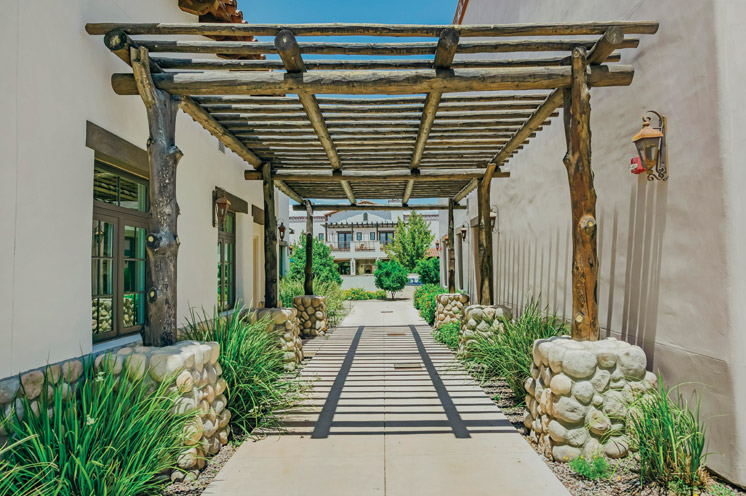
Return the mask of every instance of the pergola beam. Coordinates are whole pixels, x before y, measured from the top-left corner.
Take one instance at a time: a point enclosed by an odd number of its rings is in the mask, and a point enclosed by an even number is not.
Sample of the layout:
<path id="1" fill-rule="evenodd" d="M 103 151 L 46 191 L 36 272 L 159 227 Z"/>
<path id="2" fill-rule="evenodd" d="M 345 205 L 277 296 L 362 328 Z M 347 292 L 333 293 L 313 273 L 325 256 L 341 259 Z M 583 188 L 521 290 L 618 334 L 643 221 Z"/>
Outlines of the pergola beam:
<path id="1" fill-rule="evenodd" d="M 418 169 L 431 130 L 436 116 L 442 95 L 441 91 L 432 91 L 426 96 L 410 165 L 410 169 L 414 172 Z M 452 62 L 459 44 L 459 36 L 453 28 L 447 28 L 440 33 L 433 64 L 436 74 L 447 70 Z M 402 204 L 407 204 L 413 191 L 414 181 L 410 179 L 405 188 L 402 200 Z"/>
<path id="2" fill-rule="evenodd" d="M 290 187 L 280 178 L 275 175 L 275 179 L 274 184 L 276 188 L 290 198 L 297 202 L 301 203 L 305 200 Z M 262 171 L 245 171 L 253 173 L 252 179 L 261 180 Z M 254 175 L 258 175 L 260 177 L 255 177 Z"/>
<path id="3" fill-rule="evenodd" d="M 255 71 L 278 70 L 286 69 L 282 61 L 272 60 L 244 60 L 155 57 L 152 59 L 164 69 L 191 70 L 230 70 Z M 308 60 L 303 62 L 308 70 L 356 70 L 360 69 L 375 70 L 428 69 L 433 69 L 433 59 L 391 59 L 389 60 Z M 517 67 L 570 65 L 570 57 L 565 56 L 557 57 L 542 57 L 523 59 L 466 59 L 452 62 L 451 68 Z M 619 62 L 622 54 L 616 53 L 609 56 L 605 62 Z"/>
<path id="4" fill-rule="evenodd" d="M 367 205 L 326 204 L 325 204 L 312 204 L 313 211 L 350 211 L 365 210 L 374 211 L 397 210 L 442 210 L 449 209 L 447 205 L 434 204 L 400 205 L 383 204 Z M 293 211 L 306 211 L 305 205 L 293 205 Z M 466 206 L 454 205 L 454 209 L 461 210 L 466 209 Z"/>
<path id="5" fill-rule="evenodd" d="M 313 93 L 302 91 L 297 93 L 299 99 L 312 126 L 314 131 L 326 153 L 332 168 L 336 170 L 341 170 L 342 166 L 318 103 Z M 289 74 L 300 74 L 306 71 L 299 46 L 292 32 L 283 29 L 275 37 L 274 44 Z M 349 184 L 341 184 L 351 204 L 356 204 L 356 199 Z"/>
<path id="6" fill-rule="evenodd" d="M 273 172 L 275 183 L 279 182 L 298 181 L 323 183 L 348 181 L 350 182 L 385 181 L 396 181 L 411 180 L 421 182 L 426 182 L 456 180 L 467 180 L 484 177 L 484 169 L 448 169 L 450 170 L 423 171 L 419 174 L 415 175 L 408 172 L 391 172 L 379 173 L 346 171 L 339 175 L 324 173 L 314 173 L 303 171 L 283 170 Z M 246 180 L 262 180 L 262 175 L 261 171 L 248 170 L 243 173 Z M 501 172 L 497 177 L 506 178 L 510 176 L 509 172 Z"/>
<path id="7" fill-rule="evenodd" d="M 326 71 L 292 74 L 276 72 L 233 72 L 225 73 L 203 72 L 167 73 L 153 74 L 154 83 L 158 88 L 177 95 L 282 95 L 290 93 L 359 94 L 402 94 L 427 93 L 432 91 L 451 92 L 554 89 L 568 87 L 571 82 L 571 67 L 544 67 L 540 68 L 461 69 L 437 73 L 430 71 L 346 71 L 342 73 Z M 635 71 L 630 65 L 594 66 L 589 69 L 588 82 L 590 86 L 625 86 L 631 83 Z M 137 90 L 132 74 L 112 74 L 112 87 L 118 95 L 135 95 Z"/>
<path id="8" fill-rule="evenodd" d="M 278 105 L 300 105 L 300 101 L 295 97 L 284 96 L 278 97 L 264 96 L 211 95 L 213 96 L 195 96 L 195 100 L 203 105 L 222 104 Z M 444 95 L 441 101 L 455 104 L 462 103 L 521 102 L 533 102 L 537 105 L 545 100 L 548 94 L 538 93 L 527 94 L 523 93 L 477 95 Z M 403 96 L 375 98 L 330 97 L 321 96 L 316 98 L 321 106 L 328 105 L 357 105 L 382 106 L 408 104 L 417 104 L 422 105 L 425 97 L 415 96 Z"/>

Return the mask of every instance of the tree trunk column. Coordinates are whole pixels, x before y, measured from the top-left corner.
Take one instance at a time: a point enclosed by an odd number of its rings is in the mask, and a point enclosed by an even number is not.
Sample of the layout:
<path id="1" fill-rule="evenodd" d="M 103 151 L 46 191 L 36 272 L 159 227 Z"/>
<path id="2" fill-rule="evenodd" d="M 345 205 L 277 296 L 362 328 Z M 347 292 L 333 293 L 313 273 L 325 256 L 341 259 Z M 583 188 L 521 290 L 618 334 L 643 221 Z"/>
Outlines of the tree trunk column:
<path id="1" fill-rule="evenodd" d="M 493 298 L 493 265 L 492 242 L 492 235 L 490 215 L 490 189 L 491 181 L 482 179 L 477 190 L 478 198 L 479 240 L 479 245 L 478 247 L 479 253 L 480 287 L 478 293 L 480 305 L 492 305 L 494 301 Z"/>
<path id="2" fill-rule="evenodd" d="M 271 172 L 271 164 L 265 163 L 262 167 L 263 188 L 264 200 L 264 227 L 265 271 L 265 307 L 270 308 L 277 308 L 277 222 L 275 210 L 274 191 L 274 183 Z"/>
<path id="3" fill-rule="evenodd" d="M 448 289 L 449 293 L 456 293 L 455 274 L 455 256 L 454 249 L 455 245 L 454 236 L 454 201 L 449 198 L 448 221 Z"/>
<path id="4" fill-rule="evenodd" d="M 306 221 L 306 234 L 305 257 L 304 291 L 305 295 L 314 295 L 312 266 L 313 248 L 313 212 L 310 201 L 306 201 L 307 218 Z"/>
<path id="5" fill-rule="evenodd" d="M 146 247 L 148 262 L 148 320 L 143 336 L 143 343 L 148 346 L 167 346 L 176 342 L 177 326 L 177 259 L 179 244 L 177 233 L 177 221 L 179 209 L 176 199 L 176 168 L 183 153 L 174 145 L 176 116 L 179 108 L 177 100 L 170 94 L 156 88 L 151 77 L 148 50 L 131 48 L 130 56 L 138 91 L 146 107 L 150 135 L 147 144 L 150 174 L 149 189 L 149 232 L 146 238 Z"/>
<path id="6" fill-rule="evenodd" d="M 572 87 L 564 91 L 564 122 L 567 144 L 567 154 L 563 157 L 569 180 L 572 214 L 572 226 L 573 244 L 572 267 L 573 312 L 572 335 L 573 339 L 582 341 L 599 339 L 598 305 L 597 296 L 598 274 L 597 241 L 596 237 L 597 225 L 595 214 L 596 194 L 593 183 L 593 175 L 591 164 L 590 99 L 586 70 L 588 66 L 585 48 L 574 48 L 572 55 Z"/>

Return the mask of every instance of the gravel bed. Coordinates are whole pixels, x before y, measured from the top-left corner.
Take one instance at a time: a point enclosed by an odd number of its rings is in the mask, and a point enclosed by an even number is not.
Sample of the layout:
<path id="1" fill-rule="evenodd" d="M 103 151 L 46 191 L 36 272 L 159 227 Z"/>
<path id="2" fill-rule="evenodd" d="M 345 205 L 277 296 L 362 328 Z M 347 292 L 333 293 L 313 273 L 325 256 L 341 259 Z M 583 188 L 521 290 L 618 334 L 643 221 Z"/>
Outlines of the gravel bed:
<path id="1" fill-rule="evenodd" d="M 633 456 L 618 460 L 608 460 L 612 470 L 612 476 L 605 480 L 593 481 L 574 473 L 568 463 L 560 463 L 547 459 L 528 438 L 528 431 L 523 424 L 524 405 L 522 400 L 518 401 L 514 396 L 511 390 L 503 380 L 496 380 L 482 385 L 482 387 L 502 411 L 511 423 L 524 437 L 545 463 L 555 474 L 573 496 L 668 496 L 669 492 L 657 486 L 641 487 L 639 475 L 639 459 Z M 694 493 L 700 496 L 737 496 L 746 495 L 743 491 L 714 476 L 707 475 L 710 479 L 707 485 L 720 485 L 722 492 L 706 492 Z"/>

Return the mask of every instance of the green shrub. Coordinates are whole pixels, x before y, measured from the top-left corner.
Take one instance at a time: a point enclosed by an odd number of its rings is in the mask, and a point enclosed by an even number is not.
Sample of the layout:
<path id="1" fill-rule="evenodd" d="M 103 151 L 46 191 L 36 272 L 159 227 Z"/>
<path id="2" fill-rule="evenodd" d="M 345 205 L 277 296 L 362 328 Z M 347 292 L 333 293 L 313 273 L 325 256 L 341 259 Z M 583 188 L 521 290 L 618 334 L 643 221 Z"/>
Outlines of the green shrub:
<path id="1" fill-rule="evenodd" d="M 376 287 L 382 290 L 389 291 L 393 298 L 394 293 L 403 289 L 408 280 L 408 274 L 406 269 L 397 260 L 389 260 L 387 261 L 381 261 L 377 262 L 374 274 L 375 282 Z"/>
<path id="2" fill-rule="evenodd" d="M 449 322 L 444 324 L 443 324 L 433 331 L 433 335 L 435 340 L 446 345 L 453 350 L 457 349 L 458 345 L 458 338 L 461 325 L 457 322 Z"/>
<path id="3" fill-rule="evenodd" d="M 419 275 L 419 279 L 422 284 L 440 284 L 440 258 L 431 258 L 429 259 L 425 259 L 418 261 L 413 271 Z"/>
<path id="4" fill-rule="evenodd" d="M 680 494 L 689 494 L 702 485 L 704 465 L 707 455 L 704 451 L 706 428 L 699 414 L 701 400 L 697 399 L 697 405 L 693 413 L 689 408 L 688 403 L 679 390 L 679 386 L 667 388 L 659 376 L 658 382 L 659 386 L 649 394 L 642 396 L 631 405 L 627 423 L 627 430 L 633 447 L 639 451 L 640 463 L 640 474 L 643 482 L 655 482 Z"/>
<path id="5" fill-rule="evenodd" d="M 285 374 L 283 366 L 283 352 L 278 344 L 278 337 L 268 330 L 269 321 L 265 320 L 251 324 L 243 307 L 238 304 L 232 313 L 224 318 L 218 314 L 208 315 L 203 308 L 201 316 L 191 310 L 184 335 L 186 339 L 201 341 L 215 341 L 219 343 L 221 352 L 219 359 L 223 378 L 227 384 L 226 392 L 227 406 L 231 413 L 231 424 L 244 432 L 249 432 L 255 427 L 276 421 L 275 411 L 293 404 L 297 398 L 298 384 Z"/>
<path id="6" fill-rule="evenodd" d="M 5 460 L 6 454 L 12 449 L 18 448 L 21 444 L 26 443 L 38 437 L 38 435 L 32 435 L 5 446 L 0 446 L 0 495 L 31 496 L 46 494 L 51 491 L 54 480 L 43 482 L 44 477 L 53 466 L 51 463 L 27 463 L 19 465 L 12 465 Z"/>
<path id="7" fill-rule="evenodd" d="M 553 315 L 545 317 L 540 309 L 539 299 L 529 298 L 521 317 L 513 321 L 501 320 L 499 325 L 493 325 L 493 333 L 486 335 L 478 335 L 470 344 L 470 356 L 467 363 L 468 368 L 476 375 L 480 375 L 484 379 L 503 378 L 518 399 L 525 396 L 524 382 L 529 377 L 533 360 L 533 345 L 535 340 L 566 334 L 568 330 L 562 320 Z"/>
<path id="8" fill-rule="evenodd" d="M 315 280 L 326 283 L 333 282 L 341 285 L 342 282 L 338 266 L 334 261 L 330 247 L 323 242 L 314 238 L 312 250 L 312 273 Z M 286 278 L 294 281 L 298 281 L 302 284 L 305 278 L 306 240 L 306 236 L 302 235 L 297 245 L 294 245 L 293 255 L 288 270 Z"/>
<path id="9" fill-rule="evenodd" d="M 605 456 L 596 454 L 594 454 L 590 460 L 590 461 L 582 456 L 575 459 L 570 462 L 569 465 L 572 470 L 579 475 L 592 480 L 606 479 L 610 477 L 611 471 L 610 466 Z"/>
<path id="10" fill-rule="evenodd" d="M 147 375 L 137 380 L 123 373 L 118 376 L 102 371 L 95 374 L 92 360 L 85 359 L 83 373 L 75 389 L 62 382 L 55 385 L 44 383 L 42 396 L 32 403 L 26 398 L 20 399 L 24 415 L 11 415 L 6 427 L 14 438 L 27 441 L 8 446 L 3 454 L 3 462 L 17 469 L 7 480 L 5 474 L 1 475 L 3 494 L 20 494 L 31 484 L 36 488 L 35 494 L 74 495 L 126 495 L 159 493 L 166 482 L 156 476 L 175 466 L 177 456 L 184 448 L 184 426 L 193 416 L 194 412 L 172 413 L 178 394 L 172 387 L 172 379 L 156 384 Z M 52 387 L 50 395 L 46 393 L 48 387 Z"/>
<path id="11" fill-rule="evenodd" d="M 438 285 L 432 284 L 426 284 L 419 287 L 415 290 L 413 302 L 415 307 L 419 312 L 420 316 L 427 321 L 429 325 L 433 325 L 437 306 L 436 297 L 437 295 L 447 293 L 447 291 Z"/>
<path id="12" fill-rule="evenodd" d="M 386 299 L 386 293 L 384 290 L 368 291 L 364 289 L 360 288 L 352 288 L 344 291 L 344 298 L 347 300 L 359 300 L 382 299 Z"/>

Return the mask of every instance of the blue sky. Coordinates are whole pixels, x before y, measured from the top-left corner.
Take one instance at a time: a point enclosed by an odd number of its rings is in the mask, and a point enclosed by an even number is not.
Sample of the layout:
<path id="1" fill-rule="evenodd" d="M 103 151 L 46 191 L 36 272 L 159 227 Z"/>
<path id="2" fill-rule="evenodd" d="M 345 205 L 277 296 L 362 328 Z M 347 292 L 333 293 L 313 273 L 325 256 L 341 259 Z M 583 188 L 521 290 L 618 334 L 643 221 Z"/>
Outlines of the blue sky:
<path id="1" fill-rule="evenodd" d="M 457 4 L 457 0 L 376 0 L 372 1 L 308 0 L 281 0 L 254 2 L 239 0 L 238 5 L 244 15 L 244 19 L 249 23 L 367 23 L 410 24 L 451 24 Z M 384 41 L 405 41 L 401 38 L 344 37 L 353 42 Z M 423 200 L 411 199 L 410 204 L 432 203 L 433 200 Z M 324 37 L 313 37 L 314 41 L 323 41 Z M 336 57 L 327 55 L 316 57 L 328 59 Z M 266 57 L 272 59 L 280 57 L 272 54 Z M 406 41 L 419 41 L 415 38 L 407 38 Z M 324 201 L 324 203 L 339 203 L 332 201 Z M 306 58 L 314 58 L 310 54 Z"/>

